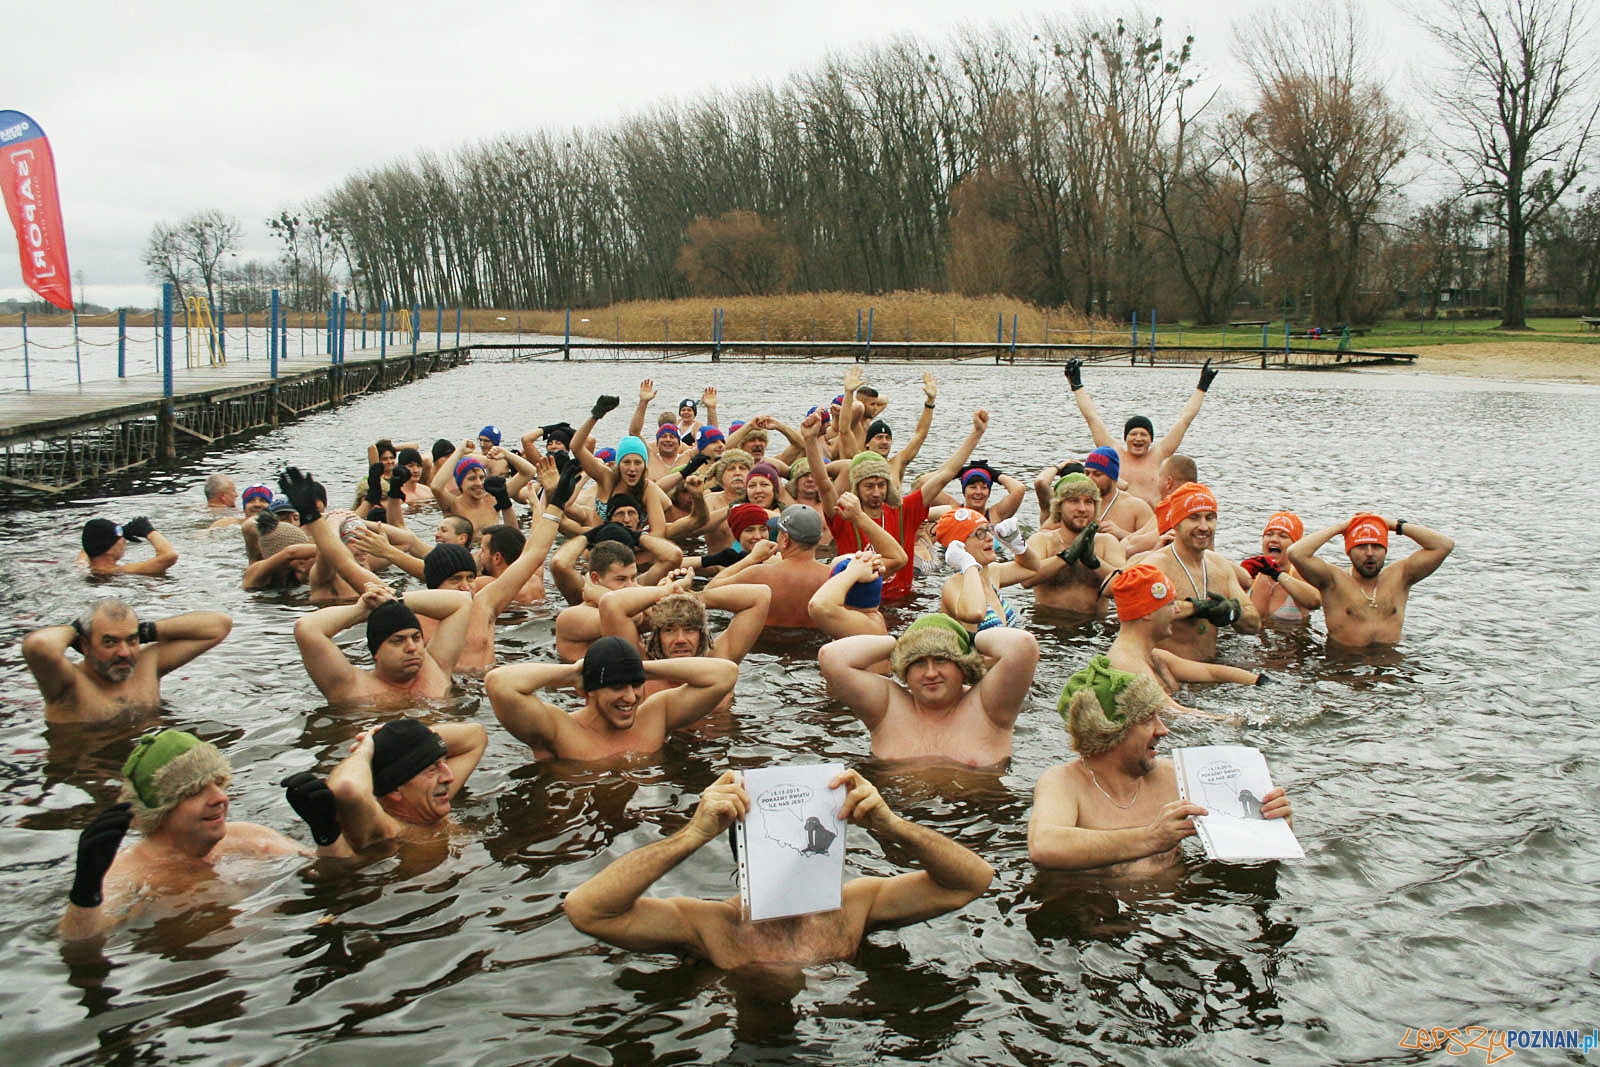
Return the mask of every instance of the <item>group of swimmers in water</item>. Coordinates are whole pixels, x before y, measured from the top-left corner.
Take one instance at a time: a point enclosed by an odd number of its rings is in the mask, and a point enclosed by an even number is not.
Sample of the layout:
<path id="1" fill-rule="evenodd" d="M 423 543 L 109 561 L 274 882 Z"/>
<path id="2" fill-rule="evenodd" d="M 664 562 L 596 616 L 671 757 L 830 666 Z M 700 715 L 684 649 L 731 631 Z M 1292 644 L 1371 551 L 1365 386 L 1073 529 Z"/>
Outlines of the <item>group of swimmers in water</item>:
<path id="1" fill-rule="evenodd" d="M 731 705 L 741 661 L 767 628 L 812 628 L 829 638 L 816 657 L 830 693 L 866 725 L 874 758 L 991 767 L 1011 757 L 1014 726 L 1033 684 L 1040 646 L 1002 590 L 1031 587 L 1037 610 L 1117 619 L 1115 639 L 1069 678 L 1057 705 L 1078 758 L 1041 775 L 1028 828 L 1029 857 L 1042 868 L 1082 869 L 1170 864 L 1206 809 L 1181 799 L 1172 762 L 1157 753 L 1169 717 L 1207 714 L 1177 700 L 1185 683 L 1269 684 L 1263 671 L 1217 662 L 1219 630 L 1254 635 L 1265 625 L 1301 625 L 1320 609 L 1330 643 L 1360 646 L 1398 642 L 1410 588 L 1441 565 L 1454 543 L 1420 523 L 1364 511 L 1310 533 L 1288 509 L 1266 520 L 1259 554 L 1234 562 L 1213 549 L 1220 504 L 1180 445 L 1218 373 L 1207 364 L 1172 428 L 1158 440 L 1144 415 L 1127 419 L 1120 442 L 1106 428 L 1073 360 L 1066 380 L 1096 447 L 1020 478 L 974 456 L 990 422 L 980 408 L 960 444 L 926 473 L 910 477 L 938 407 L 938 380 L 926 374 L 915 430 L 901 444 L 884 415 L 889 403 L 851 366 L 839 394 L 790 425 L 766 414 L 721 426 L 715 388 L 684 400 L 646 433 L 656 385 L 642 381 L 628 430 L 612 448 L 595 447 L 620 397 L 602 395 L 576 427 L 564 420 L 530 429 L 513 449 L 494 425 L 460 442 L 374 442 L 348 507 L 332 506 L 327 488 L 298 467 L 242 491 L 220 473 L 204 485 L 214 530 L 241 535 L 244 589 L 306 588 L 317 609 L 298 618 L 293 633 L 308 676 L 330 703 L 387 712 L 325 776 L 303 770 L 282 783 L 314 846 L 228 816 L 230 764 L 213 744 L 174 728 L 141 737 L 124 765 L 121 797 L 82 830 L 62 936 L 96 938 L 157 898 L 179 902 L 226 858 L 303 853 L 358 863 L 382 849 L 447 832 L 453 803 L 485 752 L 490 734 L 479 722 L 426 722 L 403 712 L 452 693 L 456 673 L 480 673 L 498 725 L 540 760 L 647 759 L 673 733 Z M 839 817 L 902 849 L 917 869 L 894 877 L 851 879 L 839 910 L 752 923 L 737 899 L 652 898 L 649 886 L 751 809 L 740 775 L 729 770 L 703 792 L 691 820 L 674 834 L 619 858 L 566 896 L 565 912 L 577 929 L 626 948 L 689 951 L 724 967 L 847 958 L 870 926 L 918 921 L 960 907 L 987 890 L 994 868 L 963 844 L 897 816 L 868 779 L 849 769 L 832 783 L 846 795 Z M 32 631 L 22 645 L 51 722 L 104 723 L 159 710 L 160 678 L 226 639 L 232 620 L 216 611 L 145 620 L 119 598 L 101 597 L 70 623 Z M 179 554 L 146 517 L 85 523 L 81 562 L 97 576 L 166 574 Z M 556 662 L 497 663 L 494 628 L 510 606 L 544 602 L 547 574 L 565 605 L 555 620 Z M 908 598 L 921 575 L 940 581 L 940 608 L 891 635 L 881 605 Z M 1291 800 L 1281 787 L 1261 799 L 1262 817 L 1291 819 Z M 362 627 L 371 664 L 355 662 L 336 638 Z M 1409 537 L 1417 549 L 1389 566 L 1390 537 Z M 1318 550 L 1340 536 L 1347 566 L 1319 559 Z M 1031 534 L 1021 524 L 1030 490 L 1038 509 Z M 143 540 L 154 555 L 133 562 L 127 547 Z M 380 576 L 398 570 L 408 580 L 402 594 Z"/>

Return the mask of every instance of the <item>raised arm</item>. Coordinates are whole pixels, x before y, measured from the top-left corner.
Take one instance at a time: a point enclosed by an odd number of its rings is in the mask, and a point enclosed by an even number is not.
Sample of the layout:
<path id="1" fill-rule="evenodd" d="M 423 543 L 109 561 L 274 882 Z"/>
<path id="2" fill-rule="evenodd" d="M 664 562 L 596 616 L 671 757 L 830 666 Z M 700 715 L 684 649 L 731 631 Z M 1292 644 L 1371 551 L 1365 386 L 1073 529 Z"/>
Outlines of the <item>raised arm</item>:
<path id="1" fill-rule="evenodd" d="M 459 793 L 481 760 L 487 745 L 487 730 L 479 723 L 443 723 L 430 727 L 446 744 L 446 761 L 452 771 L 453 779 L 448 788 L 448 796 L 453 799 Z"/>
<path id="2" fill-rule="evenodd" d="M 707 608 L 732 611 L 734 616 L 713 643 L 711 655 L 736 663 L 740 663 L 761 635 L 770 609 L 772 590 L 763 584 L 737 584 L 704 591 L 701 598 Z"/>
<path id="3" fill-rule="evenodd" d="M 1075 358 L 1068 361 L 1065 370 L 1074 400 L 1091 433 L 1095 445 L 1099 447 L 1115 447 L 1117 443 L 1108 430 L 1098 412 L 1091 396 L 1081 382 L 1082 363 Z"/>
<path id="4" fill-rule="evenodd" d="M 1316 553 L 1324 544 L 1343 533 L 1345 526 L 1341 524 L 1329 527 L 1298 540 L 1286 548 L 1286 555 L 1297 571 L 1312 585 L 1323 592 L 1329 589 L 1334 585 L 1336 569 L 1331 565 L 1317 558 Z"/>
<path id="5" fill-rule="evenodd" d="M 692 576 L 684 576 L 673 580 L 666 580 L 650 585 L 628 587 L 607 592 L 601 598 L 598 605 L 602 634 L 621 637 L 643 651 L 643 643 L 633 617 L 650 608 L 668 595 L 689 590 L 692 585 Z"/>
<path id="6" fill-rule="evenodd" d="M 938 386 L 937 378 L 930 371 L 923 374 L 923 384 L 925 395 L 925 401 L 912 435 L 908 443 L 889 460 L 897 476 L 903 480 L 905 469 L 913 462 L 923 446 L 929 431 L 935 411 Z"/>
<path id="7" fill-rule="evenodd" d="M 648 406 L 658 395 L 652 379 L 647 378 L 641 381 L 639 388 L 639 398 L 629 424 L 628 435 L 633 436 L 641 436 L 648 412 Z"/>
<path id="8" fill-rule="evenodd" d="M 858 582 L 870 579 L 882 571 L 882 563 L 874 551 L 866 549 L 853 554 L 851 561 L 845 568 L 828 578 L 815 592 L 808 603 L 808 615 L 812 625 L 831 638 L 841 638 L 869 631 L 870 627 L 864 624 L 865 616 L 845 605 L 845 597 Z"/>
<path id="9" fill-rule="evenodd" d="M 347 628 L 365 621 L 375 607 L 389 597 L 369 588 L 357 603 L 322 608 L 299 618 L 294 625 L 294 636 L 305 666 L 314 683 L 325 696 L 332 698 L 347 688 L 356 679 L 357 671 L 332 639 Z"/>
<path id="10" fill-rule="evenodd" d="M 77 628 L 69 624 L 43 627 L 26 635 L 22 643 L 22 654 L 41 692 L 47 703 L 60 701 L 69 694 L 73 686 L 76 669 L 65 655 L 66 649 L 75 645 L 80 640 Z"/>
<path id="11" fill-rule="evenodd" d="M 884 561 L 883 573 L 887 576 L 899 570 L 908 564 L 909 558 L 904 548 L 888 529 L 875 521 L 862 510 L 854 493 L 846 493 L 839 496 L 837 506 L 838 514 L 850 522 L 857 532 L 860 543 L 867 543 Z"/>
<path id="12" fill-rule="evenodd" d="M 1446 535 L 1416 523 L 1399 520 L 1387 520 L 1390 529 L 1412 539 L 1419 547 L 1419 551 L 1413 553 L 1401 562 L 1402 573 L 1408 585 L 1413 584 L 1432 574 L 1442 563 L 1454 548 L 1454 541 Z"/>
<path id="13" fill-rule="evenodd" d="M 568 719 L 566 712 L 538 696 L 541 690 L 554 687 L 574 687 L 580 682 L 582 661 L 570 664 L 529 663 L 496 667 L 485 676 L 485 688 L 497 719 L 511 734 L 530 746 L 555 750 L 557 740 Z"/>
<path id="14" fill-rule="evenodd" d="M 1033 680 L 1039 656 L 1038 643 L 1031 633 L 1022 629 L 1007 627 L 995 627 L 975 635 L 974 646 L 984 657 L 996 659 L 976 688 L 985 712 L 995 725 L 1004 728 L 1011 726 L 1019 714 Z"/>
<path id="15" fill-rule="evenodd" d="M 844 786 L 848 791 L 839 817 L 867 829 L 889 852 L 904 850 L 922 870 L 887 878 L 856 878 L 844 887 L 845 906 L 852 910 L 861 908 L 867 926 L 896 925 L 929 919 L 961 907 L 982 894 L 992 882 L 995 870 L 977 854 L 934 830 L 905 820 L 891 811 L 875 787 L 858 772 L 849 769 L 830 782 L 830 788 Z"/>
<path id="16" fill-rule="evenodd" d="M 987 411 L 979 409 L 973 414 L 973 428 L 953 453 L 921 483 L 919 490 L 926 504 L 931 505 L 937 500 L 939 494 L 959 472 L 970 457 L 986 430 L 989 419 Z"/>
<path id="17" fill-rule="evenodd" d="M 1200 410 L 1207 391 L 1218 372 L 1210 367 L 1211 360 L 1207 359 L 1200 372 L 1199 383 L 1180 412 L 1172 427 L 1151 450 L 1158 460 L 1165 460 L 1178 450 L 1185 434 Z"/>
<path id="18" fill-rule="evenodd" d="M 893 636 L 859 635 L 828 642 L 818 652 L 818 663 L 831 695 L 845 703 L 870 731 L 876 728 L 886 715 L 895 683 L 871 669 L 874 665 L 887 659 L 896 645 Z"/>
<path id="19" fill-rule="evenodd" d="M 518 558 L 487 586 L 474 594 L 474 609 L 491 624 L 512 602 L 518 593 L 536 574 L 541 572 L 557 532 L 559 512 L 547 506 L 536 520 Z M 555 463 L 545 457 L 540 463 L 553 479 Z"/>
<path id="20" fill-rule="evenodd" d="M 744 573 L 777 555 L 777 544 L 772 541 L 760 541 L 740 560 L 722 569 L 706 586 L 706 590 L 725 587 L 738 582 L 747 582 L 751 580 Z"/>
<path id="21" fill-rule="evenodd" d="M 414 578 L 423 578 L 425 571 L 424 560 L 392 543 L 382 530 L 374 530 L 369 528 L 361 531 L 352 538 L 353 545 L 374 558 L 384 560 L 401 568 L 405 573 Z M 290 546 L 289 551 L 303 546 Z"/>
<path id="22" fill-rule="evenodd" d="M 187 663 L 224 640 L 232 630 L 232 620 L 228 615 L 218 612 L 188 612 L 159 621 L 156 625 L 157 672 L 163 675 Z"/>
<path id="23" fill-rule="evenodd" d="M 439 589 L 421 589 L 405 593 L 404 603 L 417 614 L 438 620 L 439 624 L 427 644 L 425 652 L 447 677 L 452 672 L 464 646 L 468 630 L 473 600 L 472 594 L 464 591 Z"/>
<path id="24" fill-rule="evenodd" d="M 334 796 L 338 812 L 339 828 L 347 844 L 353 849 L 359 851 L 391 836 L 394 831 L 395 822 L 383 809 L 374 792 L 372 765 L 374 746 L 372 738 L 373 729 L 367 729 L 358 735 L 348 756 L 331 771 L 327 779 L 327 786 Z"/>
<path id="25" fill-rule="evenodd" d="M 703 656 L 644 661 L 644 669 L 647 679 L 664 679 L 680 684 L 646 698 L 641 707 L 641 711 L 654 702 L 661 701 L 668 730 L 687 726 L 714 709 L 733 689 L 738 679 L 738 665 L 730 660 Z"/>

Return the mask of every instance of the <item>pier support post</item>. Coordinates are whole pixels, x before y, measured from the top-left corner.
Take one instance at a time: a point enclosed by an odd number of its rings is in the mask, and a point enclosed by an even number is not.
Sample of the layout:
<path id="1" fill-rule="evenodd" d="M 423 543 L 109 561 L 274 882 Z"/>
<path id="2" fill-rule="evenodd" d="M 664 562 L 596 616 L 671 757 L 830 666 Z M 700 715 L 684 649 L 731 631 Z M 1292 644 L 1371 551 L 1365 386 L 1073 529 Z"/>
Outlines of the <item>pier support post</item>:
<path id="1" fill-rule="evenodd" d="M 270 295 L 268 336 L 269 378 L 277 380 L 280 349 L 279 324 L 281 315 L 279 290 L 274 288 Z"/>
<path id="2" fill-rule="evenodd" d="M 126 308 L 118 310 L 118 378 L 126 378 L 126 344 L 127 340 L 126 333 Z"/>
<path id="3" fill-rule="evenodd" d="M 864 347 L 862 355 L 862 363 L 870 363 L 871 350 L 874 328 L 875 308 L 868 308 L 867 315 L 867 322 L 864 340 Z"/>
<path id="4" fill-rule="evenodd" d="M 565 309 L 564 322 L 563 361 L 570 361 L 571 355 L 571 308 Z"/>

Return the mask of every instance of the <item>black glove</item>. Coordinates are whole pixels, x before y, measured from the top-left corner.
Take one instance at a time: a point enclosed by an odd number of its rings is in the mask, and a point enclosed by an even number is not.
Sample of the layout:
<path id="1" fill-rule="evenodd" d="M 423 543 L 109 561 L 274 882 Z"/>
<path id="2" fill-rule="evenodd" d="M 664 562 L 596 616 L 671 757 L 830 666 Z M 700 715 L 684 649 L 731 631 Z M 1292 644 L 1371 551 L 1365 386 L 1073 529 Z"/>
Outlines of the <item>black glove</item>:
<path id="1" fill-rule="evenodd" d="M 1082 361 L 1075 357 L 1070 359 L 1065 365 L 1064 372 L 1072 391 L 1077 391 L 1083 387 L 1081 376 L 1082 372 Z"/>
<path id="2" fill-rule="evenodd" d="M 494 498 L 496 510 L 504 510 L 512 507 L 512 499 L 507 491 L 507 479 L 503 476 L 495 475 L 484 479 L 484 490 Z"/>
<path id="3" fill-rule="evenodd" d="M 157 623 L 153 621 L 141 621 L 138 625 L 138 635 L 139 641 L 143 644 L 154 643 L 159 640 L 157 629 Z"/>
<path id="4" fill-rule="evenodd" d="M 1219 372 L 1211 368 L 1211 359 L 1208 358 L 1205 362 L 1199 376 L 1198 387 L 1202 392 L 1207 391 Z"/>
<path id="5" fill-rule="evenodd" d="M 1192 618 L 1210 621 L 1219 627 L 1232 624 L 1239 618 L 1241 612 L 1239 601 L 1233 598 L 1225 598 L 1215 593 L 1209 593 L 1205 599 L 1189 598 L 1194 607 Z"/>
<path id="6" fill-rule="evenodd" d="M 285 788 L 286 798 L 294 810 L 309 826 L 314 842 L 319 846 L 331 845 L 341 834 L 336 800 L 325 780 L 306 770 L 287 777 L 279 783 Z"/>
<path id="7" fill-rule="evenodd" d="M 365 501 L 370 505 L 379 505 L 382 501 L 384 475 L 382 463 L 373 463 L 369 467 L 366 483 Z M 402 469 L 397 465 L 397 469 Z"/>
<path id="8" fill-rule="evenodd" d="M 321 505 L 326 499 L 325 489 L 317 483 L 310 472 L 302 472 L 296 467 L 288 467 L 278 479 L 279 487 L 299 512 L 302 527 L 321 518 Z"/>
<path id="9" fill-rule="evenodd" d="M 1281 566 L 1269 556 L 1263 554 L 1242 559 L 1240 564 L 1252 577 L 1262 574 L 1276 580 L 1281 574 Z"/>
<path id="10" fill-rule="evenodd" d="M 1273 683 L 1275 681 L 1264 672 L 1259 672 L 1253 685 L 1260 686 Z"/>
<path id="11" fill-rule="evenodd" d="M 598 420 L 618 406 L 620 402 L 619 396 L 606 394 L 600 396 L 591 409 L 591 417 Z"/>
<path id="12" fill-rule="evenodd" d="M 397 465 L 389 477 L 387 495 L 390 499 L 404 500 L 404 486 L 410 481 L 411 471 L 406 467 Z"/>
<path id="13" fill-rule="evenodd" d="M 703 467 L 712 462 L 709 456 L 703 452 L 699 452 L 687 463 L 683 469 L 682 474 L 685 479 L 699 470 Z"/>
<path id="14" fill-rule="evenodd" d="M 1098 523 L 1092 520 L 1077 536 L 1069 548 L 1057 554 L 1068 566 L 1081 561 L 1089 570 L 1098 569 L 1100 562 L 1093 552 L 1094 539 L 1098 531 Z"/>
<path id="15" fill-rule="evenodd" d="M 541 436 L 548 440 L 552 435 L 553 431 L 564 430 L 570 435 L 574 430 L 568 422 L 563 421 L 557 423 L 540 426 Z"/>
<path id="16" fill-rule="evenodd" d="M 80 908 L 96 908 L 102 903 L 102 882 L 117 853 L 118 848 L 132 821 L 131 804 L 119 802 L 97 815 L 81 832 L 78 843 L 76 869 L 68 900 Z"/>
<path id="17" fill-rule="evenodd" d="M 571 498 L 574 491 L 583 476 L 581 464 L 575 458 L 563 467 L 556 486 L 549 494 L 545 503 L 547 507 L 562 509 Z"/>
<path id="18" fill-rule="evenodd" d="M 122 536 L 132 543 L 147 537 L 154 529 L 152 522 L 145 516 L 139 516 L 128 520 L 122 524 Z"/>
<path id="19" fill-rule="evenodd" d="M 585 536 L 590 547 L 605 541 L 615 541 L 623 544 L 632 549 L 637 549 L 639 542 L 638 535 L 620 524 L 608 521 L 586 532 Z"/>
<path id="20" fill-rule="evenodd" d="M 74 637 L 69 647 L 81 653 L 84 652 L 83 640 L 85 635 L 82 627 L 78 619 L 74 618 L 69 624 L 74 632 Z"/>

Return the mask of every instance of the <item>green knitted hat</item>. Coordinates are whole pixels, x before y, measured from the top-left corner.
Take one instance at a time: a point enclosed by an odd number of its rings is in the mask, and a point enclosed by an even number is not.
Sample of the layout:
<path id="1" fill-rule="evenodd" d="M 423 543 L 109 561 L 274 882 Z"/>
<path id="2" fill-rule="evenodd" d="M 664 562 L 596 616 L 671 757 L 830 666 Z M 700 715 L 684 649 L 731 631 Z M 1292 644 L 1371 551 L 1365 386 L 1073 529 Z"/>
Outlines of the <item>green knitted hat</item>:
<path id="1" fill-rule="evenodd" d="M 136 827 L 145 834 L 155 830 L 172 808 L 214 782 L 225 787 L 231 777 L 231 768 L 218 749 L 189 733 L 169 729 L 141 736 L 123 767 L 124 782 L 118 800 L 130 803 Z"/>
<path id="2" fill-rule="evenodd" d="M 1098 755 L 1116 746 L 1131 727 L 1156 715 L 1168 702 L 1167 694 L 1151 675 L 1126 672 L 1112 668 L 1106 655 L 1097 655 L 1082 669 L 1070 676 L 1061 694 L 1057 708 L 1068 728 L 1074 749 L 1083 757 Z"/>
<path id="3" fill-rule="evenodd" d="M 950 660 L 960 667 L 968 684 L 975 684 L 983 678 L 986 669 L 981 655 L 973 649 L 972 636 L 956 619 L 941 613 L 929 613 L 913 621 L 898 638 L 889 658 L 892 670 L 903 682 L 910 665 L 924 658 L 938 658 Z"/>
<path id="4" fill-rule="evenodd" d="M 855 455 L 850 462 L 849 475 L 852 492 L 856 492 L 861 481 L 870 477 L 883 477 L 888 484 L 887 504 L 898 507 L 900 501 L 898 486 L 888 462 L 881 454 L 873 451 L 863 451 Z"/>

